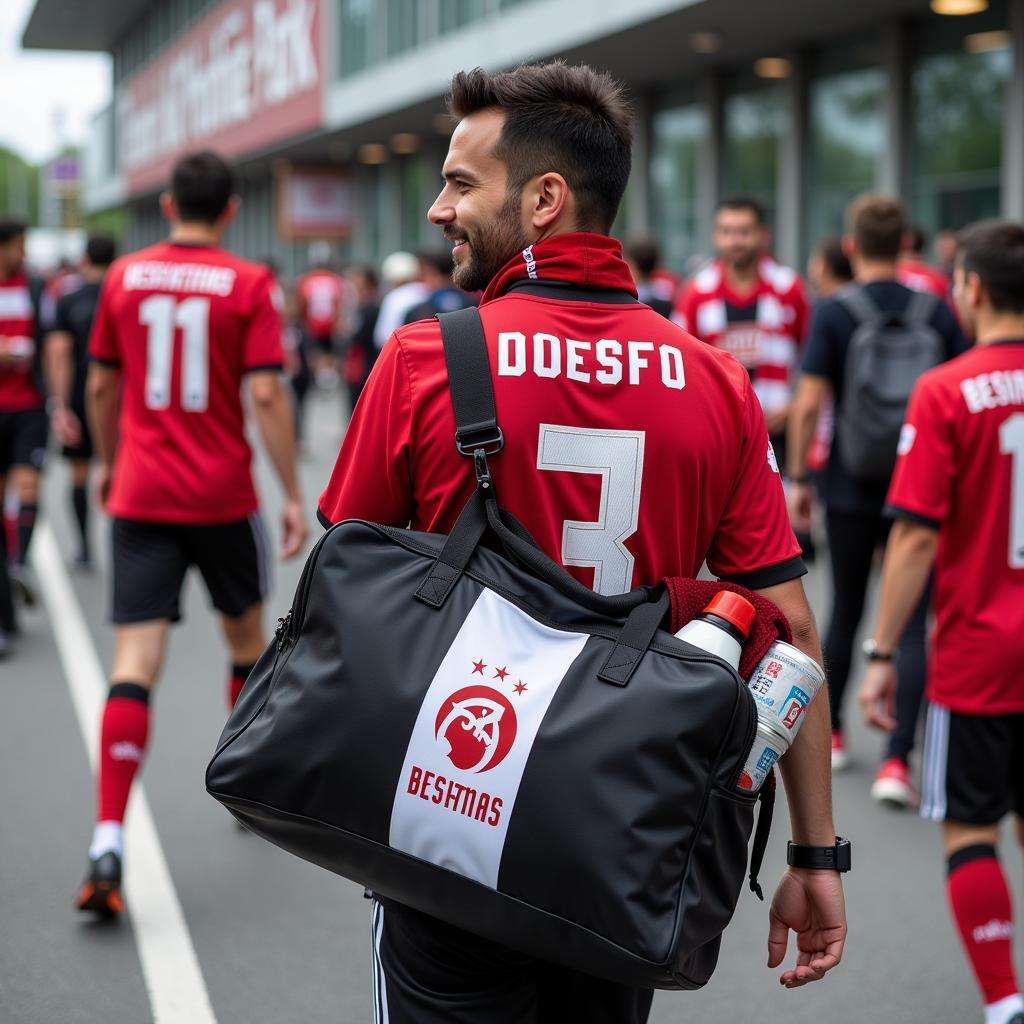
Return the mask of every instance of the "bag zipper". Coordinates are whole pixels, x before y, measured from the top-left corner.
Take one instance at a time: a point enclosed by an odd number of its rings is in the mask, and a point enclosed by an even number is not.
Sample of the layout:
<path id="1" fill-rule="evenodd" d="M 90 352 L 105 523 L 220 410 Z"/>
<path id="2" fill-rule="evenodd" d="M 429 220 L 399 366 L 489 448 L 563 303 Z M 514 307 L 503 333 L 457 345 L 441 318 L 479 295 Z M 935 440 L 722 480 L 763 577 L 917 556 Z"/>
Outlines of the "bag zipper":
<path id="1" fill-rule="evenodd" d="M 295 641 L 300 627 L 304 620 L 309 591 L 312 584 L 312 574 L 324 543 L 333 531 L 342 524 L 338 523 L 331 526 L 317 542 L 310 554 L 304 567 L 298 583 L 292 605 L 283 620 L 280 620 L 278 639 L 279 649 L 286 643 Z"/>

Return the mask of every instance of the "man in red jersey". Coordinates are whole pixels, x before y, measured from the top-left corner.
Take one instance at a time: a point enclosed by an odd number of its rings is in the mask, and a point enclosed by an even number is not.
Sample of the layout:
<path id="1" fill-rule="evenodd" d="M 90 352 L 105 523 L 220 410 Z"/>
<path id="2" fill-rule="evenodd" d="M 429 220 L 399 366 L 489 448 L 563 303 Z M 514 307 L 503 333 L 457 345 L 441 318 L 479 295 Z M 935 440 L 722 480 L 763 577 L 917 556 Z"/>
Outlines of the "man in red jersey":
<path id="1" fill-rule="evenodd" d="M 620 87 L 604 74 L 555 62 L 495 75 L 479 70 L 454 76 L 450 106 L 459 121 L 443 169 L 444 187 L 427 216 L 454 245 L 455 285 L 469 291 L 484 289 L 481 310 L 505 447 L 490 463 L 502 504 L 525 524 L 542 548 L 588 585 L 608 595 L 673 574 L 695 575 L 705 558 L 715 572 L 758 589 L 784 607 L 803 649 L 820 658 L 814 624 L 799 578 L 803 571 L 760 409 L 746 372 L 730 355 L 702 344 L 640 302 L 619 243 L 607 236 L 628 179 L 633 121 Z M 439 325 L 423 321 L 397 329 L 382 350 L 353 417 L 318 513 L 325 525 L 356 516 L 420 530 L 449 531 L 475 485 L 472 465 L 454 450 L 455 427 Z M 567 970 L 477 938 L 389 900 L 374 904 L 375 1018 L 401 1024 L 579 1021 L 631 1024 L 647 1020 L 652 992 Z M 797 931 L 800 956 L 780 980 L 791 988 L 819 979 L 840 960 L 846 928 L 839 874 L 790 869 L 779 886 L 770 917 L 769 964 L 782 963 L 790 927 Z M 782 762 L 797 842 L 832 848 L 836 841 L 830 806 L 827 697 L 817 698 L 797 742 Z"/>
<path id="2" fill-rule="evenodd" d="M 807 329 L 808 306 L 802 281 L 795 271 L 777 263 L 766 254 L 769 233 L 762 207 L 753 199 L 739 197 L 720 201 L 715 214 L 713 237 L 716 259 L 684 286 L 677 300 L 672 319 L 701 340 L 732 353 L 748 371 L 767 421 L 768 431 L 780 464 L 785 465 L 785 432 L 799 352 Z"/>
<path id="3" fill-rule="evenodd" d="M 299 277 L 296 283 L 296 295 L 298 300 L 300 320 L 303 333 L 315 350 L 315 366 L 318 376 L 336 371 L 335 343 L 342 317 L 346 287 L 344 280 L 332 269 L 328 253 L 320 256 L 314 268 Z"/>
<path id="4" fill-rule="evenodd" d="M 898 265 L 896 279 L 903 285 L 916 291 L 923 291 L 944 299 L 949 299 L 950 282 L 942 271 L 926 263 L 923 258 L 925 243 L 925 236 L 922 230 L 915 226 L 909 226 L 904 235 L 903 246 Z"/>
<path id="5" fill-rule="evenodd" d="M 108 915 L 121 911 L 122 824 L 130 787 L 145 752 L 149 722 L 148 697 L 162 667 L 170 623 L 180 620 L 179 595 L 189 565 L 199 568 L 221 620 L 232 663 L 227 692 L 232 705 L 265 644 L 261 604 L 268 591 L 269 557 L 251 473 L 240 387 L 247 380 L 256 422 L 285 495 L 280 556 L 291 557 L 301 550 L 306 534 L 297 479 L 291 406 L 280 382 L 282 359 L 280 318 L 272 300 L 273 279 L 268 268 L 244 261 L 219 248 L 220 237 L 237 209 L 231 170 L 216 153 L 202 152 L 183 157 L 174 168 L 170 193 L 161 197 L 161 209 L 171 224 L 170 239 L 115 261 L 104 281 L 90 342 L 91 365 L 87 385 L 89 414 L 100 462 L 97 486 L 113 519 L 113 619 L 116 629 L 111 685 L 100 731 L 97 823 L 89 853 L 89 871 L 76 900 L 78 908 Z"/>
<path id="6" fill-rule="evenodd" d="M 16 629 L 12 595 L 12 581 L 26 604 L 34 604 L 34 595 L 26 577 L 26 558 L 37 514 L 40 475 L 45 461 L 48 425 L 40 367 L 41 328 L 39 311 L 43 286 L 40 280 L 27 276 L 25 269 L 25 223 L 15 219 L 0 218 L 0 654 L 7 653 L 9 637 Z M 11 557 L 10 580 L 8 574 L 7 533 L 3 515 L 8 478 L 18 498 L 16 548 Z"/>
<path id="7" fill-rule="evenodd" d="M 934 567 L 935 628 L 931 647 L 921 816 L 942 822 L 950 907 L 985 1003 L 985 1024 L 1024 1024 L 1024 1003 L 1014 969 L 1012 902 L 996 853 L 1001 819 L 1010 811 L 1017 813 L 1017 837 L 1024 843 L 1024 564 L 1024 224 L 988 220 L 965 231 L 955 271 L 954 294 L 960 316 L 975 338 L 977 347 L 920 377 L 909 405 L 887 507 L 895 521 L 887 547 L 872 659 L 861 688 L 860 701 L 867 722 L 885 729 L 893 728 L 896 681 L 891 656 Z"/>

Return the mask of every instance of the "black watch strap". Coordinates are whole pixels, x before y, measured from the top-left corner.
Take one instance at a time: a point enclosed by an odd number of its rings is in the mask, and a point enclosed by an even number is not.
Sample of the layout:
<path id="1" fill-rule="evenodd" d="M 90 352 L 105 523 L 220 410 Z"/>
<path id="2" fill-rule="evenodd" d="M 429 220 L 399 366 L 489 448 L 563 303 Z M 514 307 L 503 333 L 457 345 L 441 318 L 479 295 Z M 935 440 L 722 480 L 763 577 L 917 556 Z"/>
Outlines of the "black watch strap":
<path id="1" fill-rule="evenodd" d="M 787 862 L 790 866 L 805 869 L 834 870 L 840 872 L 847 872 L 851 870 L 851 842 L 838 836 L 834 847 L 802 845 L 789 842 L 787 849 Z"/>

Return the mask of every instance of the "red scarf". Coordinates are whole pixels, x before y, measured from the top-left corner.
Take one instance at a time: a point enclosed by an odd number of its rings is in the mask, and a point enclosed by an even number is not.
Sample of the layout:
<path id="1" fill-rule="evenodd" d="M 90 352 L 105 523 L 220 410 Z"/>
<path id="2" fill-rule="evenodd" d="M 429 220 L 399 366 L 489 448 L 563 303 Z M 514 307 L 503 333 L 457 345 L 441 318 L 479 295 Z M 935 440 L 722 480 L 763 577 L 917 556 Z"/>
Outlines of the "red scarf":
<path id="1" fill-rule="evenodd" d="M 485 290 L 481 302 L 485 303 L 504 294 L 513 283 L 521 279 L 562 281 L 583 287 L 625 291 L 636 297 L 637 290 L 627 263 L 622 259 L 621 242 L 604 235 L 587 232 L 574 232 L 546 238 L 528 247 L 509 261 L 494 277 Z"/>

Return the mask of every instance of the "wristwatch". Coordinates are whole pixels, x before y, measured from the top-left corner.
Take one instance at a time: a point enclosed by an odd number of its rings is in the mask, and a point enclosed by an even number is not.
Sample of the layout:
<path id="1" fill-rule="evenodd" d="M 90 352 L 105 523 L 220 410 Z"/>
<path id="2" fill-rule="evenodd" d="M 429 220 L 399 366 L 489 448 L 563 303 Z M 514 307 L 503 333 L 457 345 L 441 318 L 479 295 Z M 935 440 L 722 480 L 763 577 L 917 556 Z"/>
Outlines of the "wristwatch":
<path id="1" fill-rule="evenodd" d="M 893 662 L 895 653 L 891 651 L 887 652 L 880 650 L 873 638 L 867 638 L 862 645 L 862 653 L 869 662 Z"/>
<path id="2" fill-rule="evenodd" d="M 787 848 L 787 862 L 789 866 L 808 869 L 833 870 L 843 873 L 851 871 L 851 844 L 849 840 L 837 836 L 834 846 L 818 846 L 802 845 L 789 842 Z"/>

